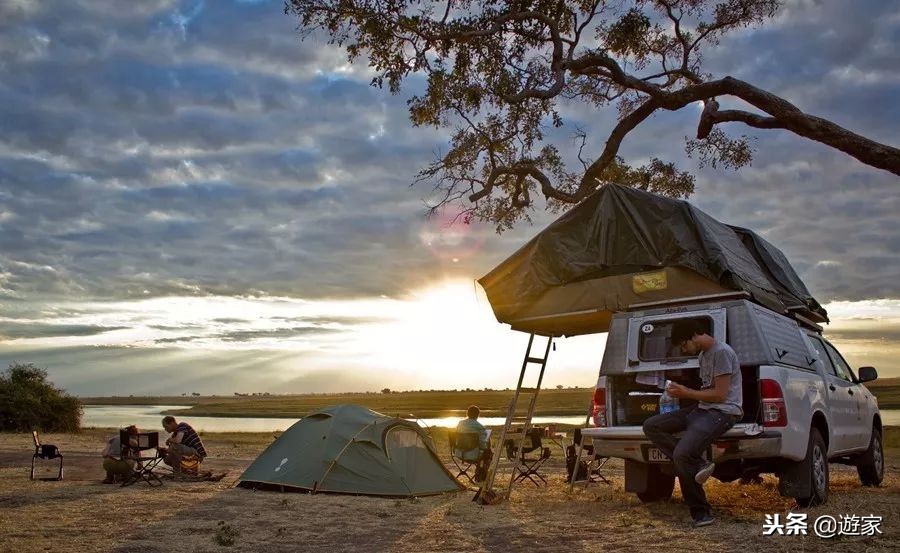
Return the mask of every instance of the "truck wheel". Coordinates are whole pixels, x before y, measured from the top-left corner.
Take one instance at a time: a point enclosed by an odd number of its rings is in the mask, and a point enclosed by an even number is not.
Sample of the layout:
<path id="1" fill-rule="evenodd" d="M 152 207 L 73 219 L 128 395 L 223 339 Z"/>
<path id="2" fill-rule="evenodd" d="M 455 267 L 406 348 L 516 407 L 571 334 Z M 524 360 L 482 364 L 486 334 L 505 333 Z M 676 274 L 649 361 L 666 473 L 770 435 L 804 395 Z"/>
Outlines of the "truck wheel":
<path id="1" fill-rule="evenodd" d="M 827 447 L 818 429 L 811 429 L 806 461 L 811 484 L 809 497 L 794 497 L 801 507 L 806 507 L 824 504 L 827 500 L 829 484 L 829 467 L 827 453 Z"/>
<path id="2" fill-rule="evenodd" d="M 647 488 L 645 492 L 637 493 L 637 497 L 644 503 L 663 501 L 670 499 L 674 489 L 675 476 L 670 474 L 666 474 L 661 471 L 659 467 L 652 465 L 648 467 L 648 473 Z"/>
<path id="3" fill-rule="evenodd" d="M 872 486 L 876 487 L 880 485 L 883 479 L 884 471 L 884 463 L 883 446 L 881 433 L 877 428 L 873 428 L 872 435 L 868 450 L 861 455 L 857 463 L 857 470 L 861 483 L 865 486 Z"/>

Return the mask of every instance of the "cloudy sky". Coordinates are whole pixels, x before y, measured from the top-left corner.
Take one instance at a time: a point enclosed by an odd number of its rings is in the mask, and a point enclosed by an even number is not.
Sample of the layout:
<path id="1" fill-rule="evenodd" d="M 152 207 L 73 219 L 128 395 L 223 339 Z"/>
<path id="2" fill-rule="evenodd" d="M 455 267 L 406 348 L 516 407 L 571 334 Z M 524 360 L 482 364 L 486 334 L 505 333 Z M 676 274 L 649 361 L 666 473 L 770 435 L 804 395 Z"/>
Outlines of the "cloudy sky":
<path id="1" fill-rule="evenodd" d="M 347 66 L 343 53 L 315 39 L 301 43 L 280 1 L 144 1 L 123 6 L 111 0 L 48 2 L 8 0 L 0 7 L 0 363 L 33 362 L 48 369 L 55 382 L 77 394 L 284 392 L 513 386 L 525 338 L 497 324 L 474 281 L 551 220 L 539 212 L 534 222 L 498 236 L 490 226 L 449 226 L 445 218 L 424 218 L 428 188 L 409 187 L 415 175 L 447 141 L 447 135 L 409 125 L 405 99 L 423 85 L 414 79 L 399 97 L 370 87 L 366 68 Z M 827 333 L 855 366 L 873 364 L 886 376 L 900 376 L 900 183 L 896 177 L 783 131 L 759 132 L 754 165 L 737 173 L 700 169 L 694 202 L 718 219 L 755 229 L 784 250 L 812 291 L 834 317 Z M 888 144 L 900 144 L 900 15 L 894 2 L 797 1 L 762 29 L 743 31 L 707 54 L 706 70 L 742 78 L 784 96 L 805 110 Z M 695 129 L 697 112 L 660 115 L 628 138 L 622 152 L 633 161 L 655 156 L 693 166 L 683 155 L 683 138 Z M 550 385 L 592 385 L 603 349 L 602 335 L 562 341 L 547 378 Z M 581 107 L 565 107 L 566 123 L 594 131 L 596 147 L 609 120 Z"/>

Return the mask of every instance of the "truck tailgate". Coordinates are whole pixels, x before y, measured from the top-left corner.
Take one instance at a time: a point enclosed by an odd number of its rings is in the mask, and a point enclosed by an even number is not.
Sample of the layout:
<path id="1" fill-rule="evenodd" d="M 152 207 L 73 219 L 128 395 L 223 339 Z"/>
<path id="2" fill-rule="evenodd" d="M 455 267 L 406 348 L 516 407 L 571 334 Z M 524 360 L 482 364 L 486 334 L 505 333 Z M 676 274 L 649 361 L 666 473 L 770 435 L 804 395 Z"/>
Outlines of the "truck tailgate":
<path id="1" fill-rule="evenodd" d="M 585 428 L 581 430 L 581 435 L 599 439 L 646 439 L 641 426 L 615 426 L 617 427 Z M 754 423 L 739 423 L 723 434 L 722 438 L 750 438 L 759 435 L 763 432 L 763 428 L 759 425 Z"/>

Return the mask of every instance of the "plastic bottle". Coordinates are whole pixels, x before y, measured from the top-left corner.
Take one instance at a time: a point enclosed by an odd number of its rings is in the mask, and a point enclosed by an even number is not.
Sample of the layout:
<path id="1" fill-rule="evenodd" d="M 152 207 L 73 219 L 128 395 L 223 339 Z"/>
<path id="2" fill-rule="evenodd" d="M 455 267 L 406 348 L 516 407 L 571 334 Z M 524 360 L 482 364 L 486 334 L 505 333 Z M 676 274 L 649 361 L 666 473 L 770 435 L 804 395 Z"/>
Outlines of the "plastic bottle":
<path id="1" fill-rule="evenodd" d="M 660 407 L 660 413 L 667 413 L 675 411 L 679 409 L 678 399 L 673 397 L 668 394 L 668 388 L 671 381 L 666 381 L 666 388 L 660 397 L 659 403 Z"/>

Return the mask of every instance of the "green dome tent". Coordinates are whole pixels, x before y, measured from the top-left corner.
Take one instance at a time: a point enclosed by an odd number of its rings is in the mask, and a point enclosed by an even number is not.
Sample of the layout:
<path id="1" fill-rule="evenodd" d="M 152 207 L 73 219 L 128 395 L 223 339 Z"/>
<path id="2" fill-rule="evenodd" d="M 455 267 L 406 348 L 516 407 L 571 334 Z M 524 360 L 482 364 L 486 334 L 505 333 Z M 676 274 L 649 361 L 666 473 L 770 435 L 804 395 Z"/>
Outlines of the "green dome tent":
<path id="1" fill-rule="evenodd" d="M 264 451 L 245 471 L 238 482 L 239 487 L 292 491 L 307 491 L 400 497 L 434 495 L 464 488 L 451 475 L 436 455 L 428 435 L 414 422 L 380 414 L 358 405 L 338 405 L 326 408 L 305 417 L 293 425 Z"/>

